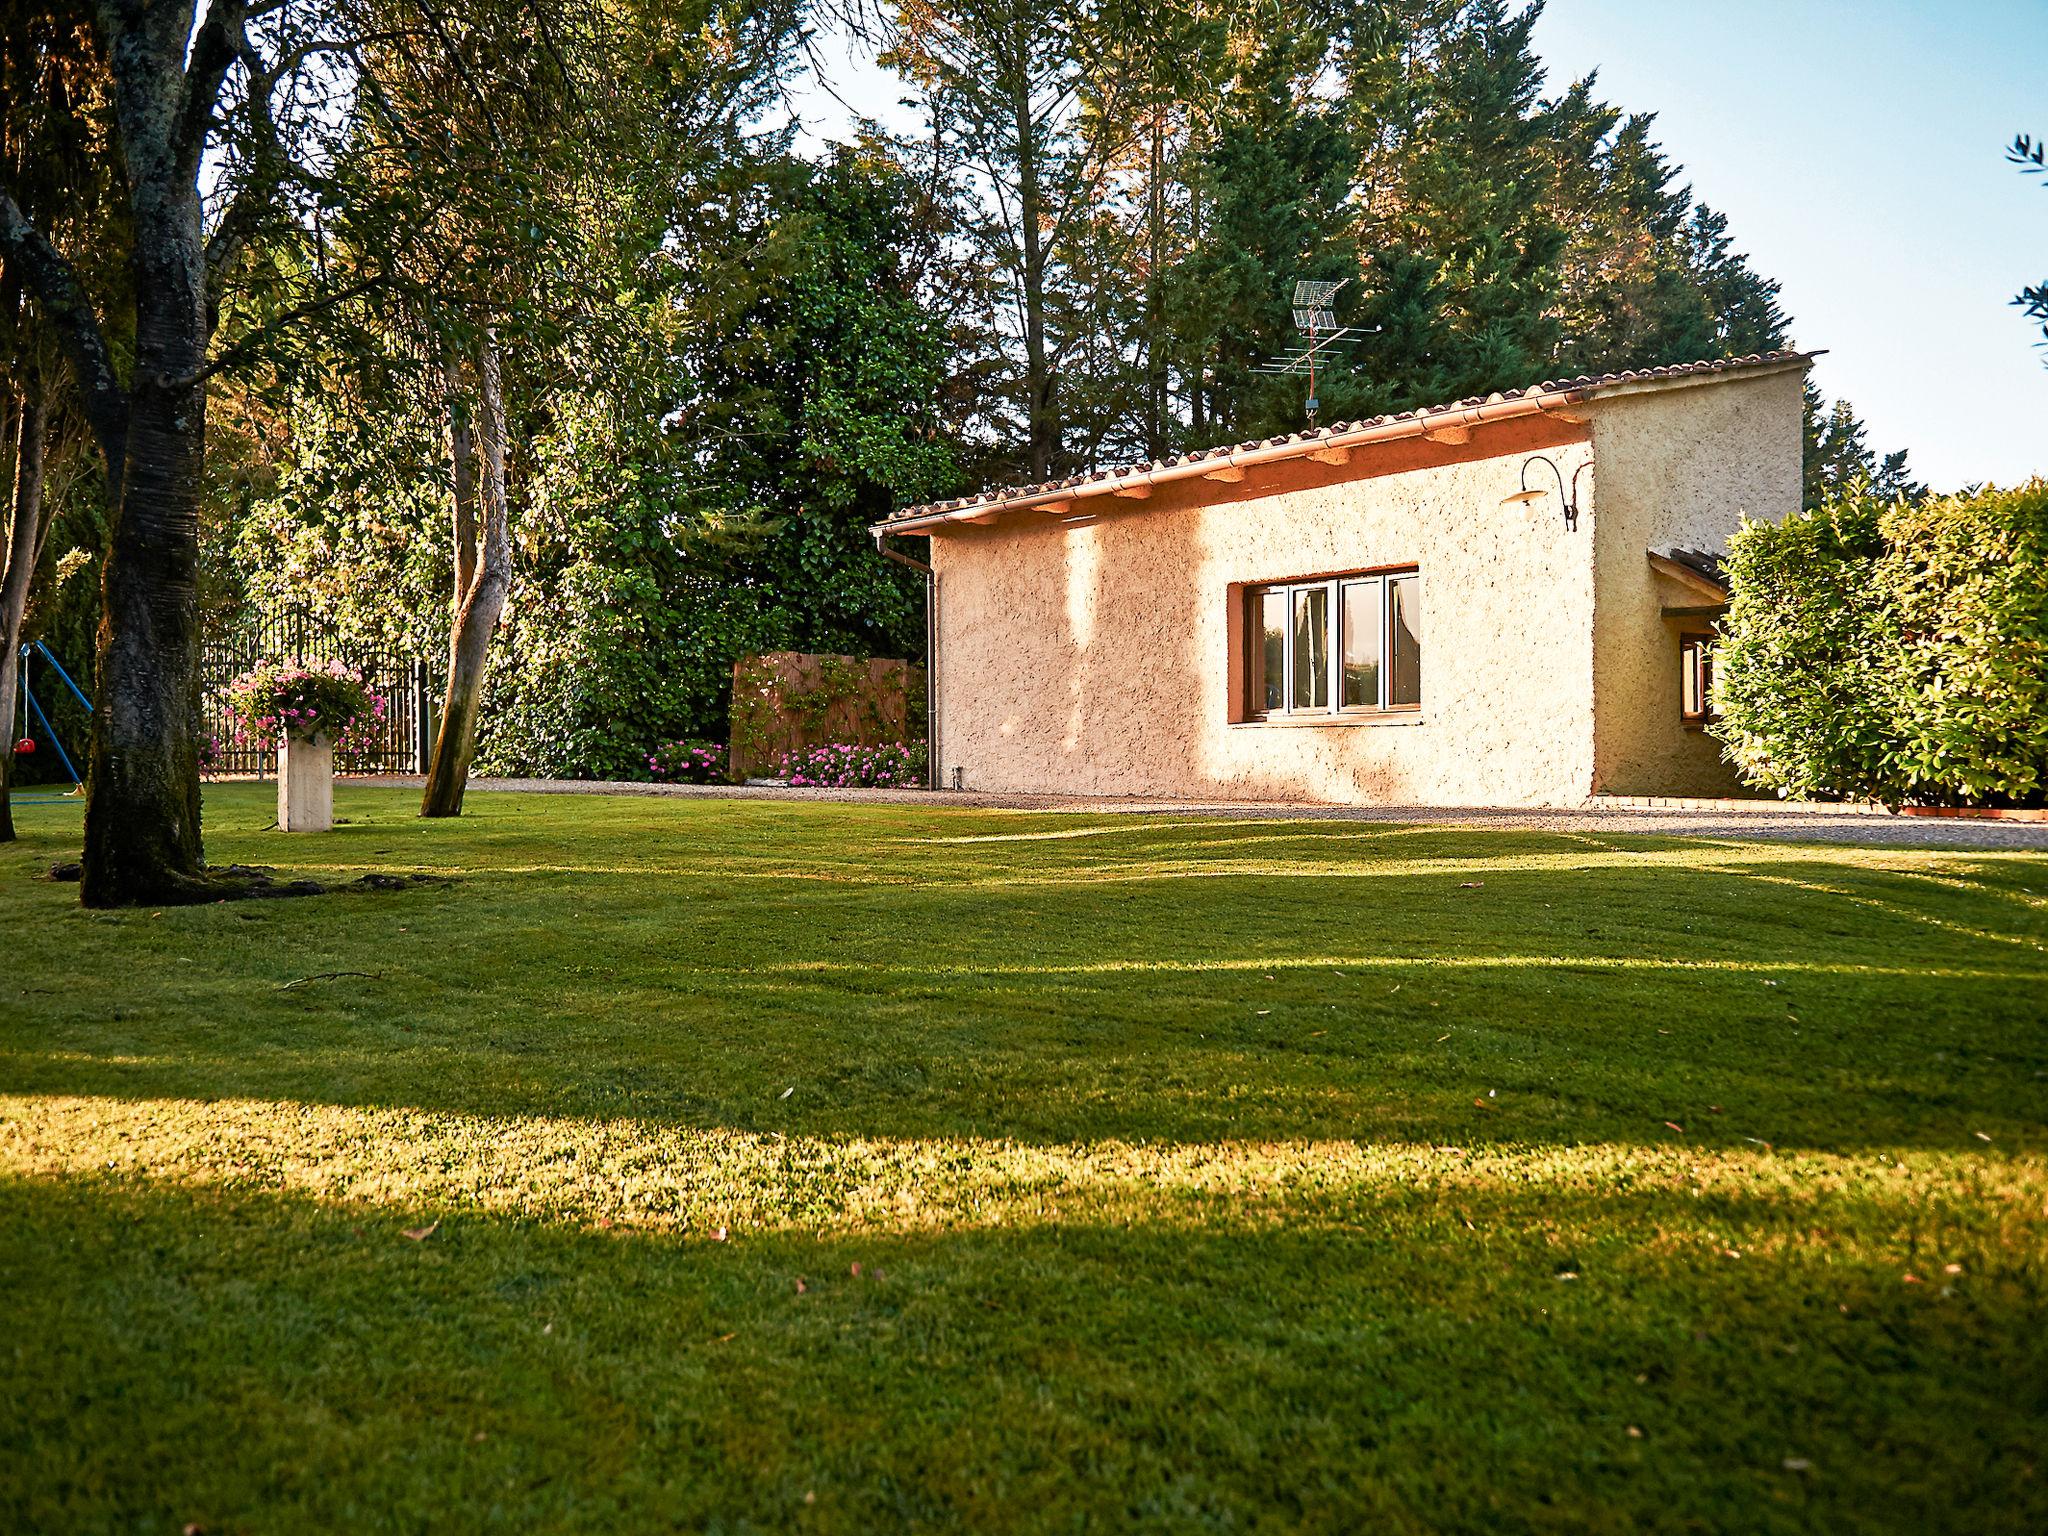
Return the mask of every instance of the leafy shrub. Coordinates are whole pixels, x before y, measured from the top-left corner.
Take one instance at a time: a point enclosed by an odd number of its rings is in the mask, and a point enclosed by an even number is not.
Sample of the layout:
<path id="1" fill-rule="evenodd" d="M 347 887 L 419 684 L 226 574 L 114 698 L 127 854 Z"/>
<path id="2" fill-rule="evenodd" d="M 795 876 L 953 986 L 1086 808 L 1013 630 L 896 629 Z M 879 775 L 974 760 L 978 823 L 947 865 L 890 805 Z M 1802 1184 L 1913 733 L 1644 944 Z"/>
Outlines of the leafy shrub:
<path id="1" fill-rule="evenodd" d="M 1789 797 L 1874 798 L 1888 804 L 2040 806 L 2048 796 L 2048 479 L 2024 487 L 1886 505 L 1862 491 L 1775 525 L 1748 525 L 1732 540 L 1729 567 L 1733 596 L 1719 647 L 1716 732 L 1747 781 Z"/>
<path id="2" fill-rule="evenodd" d="M 723 744 L 695 739 L 684 739 L 666 745 L 649 754 L 647 761 L 649 773 L 658 782 L 705 784 L 724 781 L 728 777 L 726 748 Z"/>
<path id="3" fill-rule="evenodd" d="M 340 662 L 307 664 L 297 659 L 263 663 L 230 683 L 225 700 L 241 744 L 266 747 L 274 745 L 284 736 L 326 735 L 342 754 L 364 744 L 380 729 L 388 708 L 385 698 L 370 691 L 363 673 Z"/>
<path id="4" fill-rule="evenodd" d="M 778 774 L 794 786 L 843 788 L 860 787 L 917 787 L 925 783 L 927 756 L 924 742 L 866 745 L 830 743 L 779 754 Z"/>

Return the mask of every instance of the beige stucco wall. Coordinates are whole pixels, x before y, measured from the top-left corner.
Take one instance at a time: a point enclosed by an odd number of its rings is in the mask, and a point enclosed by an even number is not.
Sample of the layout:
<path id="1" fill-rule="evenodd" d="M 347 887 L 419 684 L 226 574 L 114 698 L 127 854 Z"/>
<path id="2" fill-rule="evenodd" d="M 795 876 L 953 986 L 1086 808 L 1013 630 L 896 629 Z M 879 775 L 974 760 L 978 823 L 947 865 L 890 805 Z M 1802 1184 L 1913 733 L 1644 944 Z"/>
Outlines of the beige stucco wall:
<path id="1" fill-rule="evenodd" d="M 1503 507 L 1529 446 L 1515 443 L 1507 454 L 1212 505 L 1193 504 L 1222 492 L 1199 482 L 1146 503 L 1116 503 L 1099 521 L 1070 527 L 1042 514 L 1010 515 L 987 527 L 950 526 L 932 539 L 939 598 L 936 698 L 939 769 L 949 785 L 957 766 L 970 789 L 1438 804 L 1548 805 L 1582 801 L 1593 784 L 1593 534 L 1565 531 L 1554 499 L 1534 507 Z M 1423 577 L 1423 710 L 1397 724 L 1233 724 L 1233 586 L 1410 563 Z M 1590 451 L 1584 440 L 1544 446 L 1570 476 Z"/>
<path id="2" fill-rule="evenodd" d="M 1678 648 L 1681 630 L 1707 628 L 1701 621 L 1674 621 L 1661 616 L 1664 606 L 1694 606 L 1706 601 L 1696 590 L 1651 570 L 1645 552 L 1676 547 L 1722 553 L 1741 520 L 1776 521 L 1798 509 L 1801 495 L 1802 366 L 1793 363 L 1781 371 L 1603 396 L 1588 406 L 1594 457 L 1593 559 L 1598 600 L 1593 656 L 1595 708 L 1594 785 L 1597 791 L 1622 794 L 1731 795 L 1745 792 L 1711 736 L 1680 719 Z"/>

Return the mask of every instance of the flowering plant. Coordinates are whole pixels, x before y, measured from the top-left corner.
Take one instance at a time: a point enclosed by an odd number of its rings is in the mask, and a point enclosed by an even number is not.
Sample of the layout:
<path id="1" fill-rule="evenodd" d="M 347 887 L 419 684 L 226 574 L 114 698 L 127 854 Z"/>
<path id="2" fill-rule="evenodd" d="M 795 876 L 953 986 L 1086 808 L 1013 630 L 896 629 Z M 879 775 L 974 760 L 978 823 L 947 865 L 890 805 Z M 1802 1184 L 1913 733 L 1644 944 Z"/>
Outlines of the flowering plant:
<path id="1" fill-rule="evenodd" d="M 340 662 L 309 664 L 295 659 L 261 664 L 230 683 L 225 701 L 236 726 L 237 739 L 242 745 L 271 746 L 285 736 L 306 737 L 325 734 L 341 753 L 367 745 L 381 728 L 388 708 L 384 697 L 370 691 L 363 673 Z"/>
<path id="2" fill-rule="evenodd" d="M 657 782 L 705 784 L 723 781 L 727 775 L 727 752 L 723 744 L 697 739 L 682 739 L 656 749 L 647 759 L 648 769 Z"/>
<path id="3" fill-rule="evenodd" d="M 795 787 L 914 787 L 924 783 L 927 749 L 923 742 L 895 743 L 868 746 L 853 744 L 828 743 L 781 754 L 778 760 L 779 775 Z"/>

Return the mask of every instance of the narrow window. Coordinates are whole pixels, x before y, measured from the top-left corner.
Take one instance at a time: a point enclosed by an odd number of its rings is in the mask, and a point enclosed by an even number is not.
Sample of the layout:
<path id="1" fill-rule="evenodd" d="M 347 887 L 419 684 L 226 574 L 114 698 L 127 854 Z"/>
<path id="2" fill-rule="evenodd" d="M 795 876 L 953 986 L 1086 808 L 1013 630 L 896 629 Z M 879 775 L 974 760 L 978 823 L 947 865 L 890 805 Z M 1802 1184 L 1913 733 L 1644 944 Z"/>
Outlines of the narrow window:
<path id="1" fill-rule="evenodd" d="M 1415 707 L 1421 704 L 1422 614 L 1419 576 L 1408 575 L 1389 579 L 1390 639 L 1390 660 L 1387 704 L 1389 708 Z"/>
<path id="2" fill-rule="evenodd" d="M 1342 707 L 1346 709 L 1376 709 L 1381 707 L 1381 665 L 1385 627 L 1382 615 L 1383 580 L 1376 578 L 1342 582 Z"/>
<path id="3" fill-rule="evenodd" d="M 1329 702 L 1329 593 L 1326 585 L 1294 588 L 1294 615 L 1291 708 L 1296 711 L 1326 709 Z"/>
<path id="4" fill-rule="evenodd" d="M 1252 694 L 1263 712 L 1277 712 L 1285 708 L 1285 666 L 1287 607 L 1288 598 L 1285 589 L 1272 589 L 1255 594 L 1254 612 L 1258 628 L 1254 640 L 1255 685 Z"/>
<path id="5" fill-rule="evenodd" d="M 1713 641 L 1711 636 L 1701 635 L 1681 636 L 1681 700 L 1682 718 L 1688 722 L 1703 723 L 1713 718 Z"/>

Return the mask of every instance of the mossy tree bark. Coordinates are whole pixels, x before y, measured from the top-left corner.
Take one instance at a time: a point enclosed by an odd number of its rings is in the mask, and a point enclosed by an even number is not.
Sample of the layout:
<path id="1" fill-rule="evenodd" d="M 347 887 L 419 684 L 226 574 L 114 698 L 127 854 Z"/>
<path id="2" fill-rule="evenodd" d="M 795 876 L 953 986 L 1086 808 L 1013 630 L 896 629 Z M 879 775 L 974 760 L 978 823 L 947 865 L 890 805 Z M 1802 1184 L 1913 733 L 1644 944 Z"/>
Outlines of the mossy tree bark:
<path id="1" fill-rule="evenodd" d="M 201 20 L 190 3 L 105 0 L 93 10 L 93 42 L 106 65 L 127 204 L 118 223 L 134 291 L 135 356 L 126 387 L 116 370 L 100 317 L 76 272 L 4 185 L 0 185 L 0 258 L 19 269 L 68 365 L 106 466 L 112 534 L 105 568 L 80 899 L 89 906 L 148 904 L 209 898 L 200 838 L 197 707 L 199 632 L 196 584 L 208 349 L 215 306 L 209 282 L 235 247 L 242 222 L 231 216 L 209 252 L 197 182 L 202 157 L 230 68 L 251 55 L 242 0 L 211 0 Z"/>
<path id="2" fill-rule="evenodd" d="M 491 637 L 501 615 L 510 584 L 511 564 L 505 465 L 505 417 L 499 349 L 494 331 L 486 326 L 480 338 L 476 371 L 479 417 L 472 432 L 461 368 L 451 365 L 448 372 L 451 448 L 453 462 L 456 578 L 446 692 L 420 813 L 424 817 L 459 816 L 475 745 L 475 734 Z"/>

